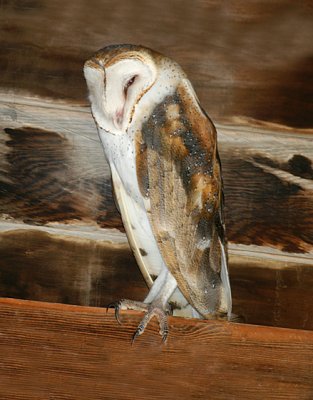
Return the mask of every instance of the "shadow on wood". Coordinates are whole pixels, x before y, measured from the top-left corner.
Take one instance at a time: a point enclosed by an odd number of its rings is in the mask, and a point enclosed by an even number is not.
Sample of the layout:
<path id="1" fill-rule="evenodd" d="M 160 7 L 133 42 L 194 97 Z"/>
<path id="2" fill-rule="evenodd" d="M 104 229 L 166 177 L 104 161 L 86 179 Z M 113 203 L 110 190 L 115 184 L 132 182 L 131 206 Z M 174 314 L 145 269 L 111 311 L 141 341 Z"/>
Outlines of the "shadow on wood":
<path id="1" fill-rule="evenodd" d="M 7 91 L 57 99 L 86 103 L 86 88 L 82 73 L 83 62 L 96 50 L 109 44 L 126 42 L 146 45 L 164 53 L 177 61 L 185 69 L 194 85 L 202 104 L 213 118 L 230 118 L 234 116 L 246 116 L 261 120 L 279 122 L 288 126 L 312 127 L 312 96 L 311 89 L 313 60 L 312 53 L 312 35 L 311 2 L 286 0 L 248 2 L 240 0 L 230 2 L 202 1 L 158 2 L 147 0 L 143 3 L 133 0 L 119 3 L 118 10 L 113 0 L 63 1 L 32 0 L 20 1 L 7 0 L 0 3 L 1 23 L 0 55 L 2 59 L 0 66 L 0 87 Z M 59 22 L 55 30 L 55 21 Z"/>
<path id="2" fill-rule="evenodd" d="M 122 298 L 128 298 L 136 300 L 143 300 L 148 290 L 128 244 L 115 244 L 101 240 L 89 240 L 85 238 L 69 237 L 29 229 L 0 232 L 0 292 L 2 296 L 33 300 L 103 307 L 115 300 Z M 311 265 L 260 259 L 254 257 L 230 256 L 230 275 L 234 302 L 233 312 L 244 317 L 247 323 L 303 329 L 313 329 L 313 305 L 312 300 L 313 270 Z"/>

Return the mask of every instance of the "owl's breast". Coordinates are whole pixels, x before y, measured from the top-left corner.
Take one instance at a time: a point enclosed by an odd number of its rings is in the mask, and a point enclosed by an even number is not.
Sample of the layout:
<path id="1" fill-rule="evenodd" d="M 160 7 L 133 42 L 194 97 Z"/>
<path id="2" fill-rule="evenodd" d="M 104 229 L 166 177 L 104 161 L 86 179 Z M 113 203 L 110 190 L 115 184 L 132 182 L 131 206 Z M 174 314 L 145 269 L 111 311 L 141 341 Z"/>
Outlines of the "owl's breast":
<path id="1" fill-rule="evenodd" d="M 102 130 L 100 136 L 109 165 L 111 170 L 114 189 L 121 213 L 121 214 L 128 238 L 132 237 L 133 246 L 135 246 L 144 265 L 150 275 L 156 277 L 164 267 L 164 263 L 161 256 L 154 236 L 151 227 L 143 201 L 142 195 L 139 191 L 134 146 L 132 138 L 126 135 L 112 135 Z M 141 261 L 137 263 L 141 265 Z"/>
<path id="2" fill-rule="evenodd" d="M 127 194 L 140 208 L 144 208 L 142 197 L 139 190 L 138 183 L 138 179 L 136 169 L 136 158 L 134 140 L 130 135 L 125 134 L 115 135 L 105 131 L 100 128 L 99 131 L 100 138 L 103 145 L 104 151 L 111 169 L 113 165 L 120 179 Z"/>

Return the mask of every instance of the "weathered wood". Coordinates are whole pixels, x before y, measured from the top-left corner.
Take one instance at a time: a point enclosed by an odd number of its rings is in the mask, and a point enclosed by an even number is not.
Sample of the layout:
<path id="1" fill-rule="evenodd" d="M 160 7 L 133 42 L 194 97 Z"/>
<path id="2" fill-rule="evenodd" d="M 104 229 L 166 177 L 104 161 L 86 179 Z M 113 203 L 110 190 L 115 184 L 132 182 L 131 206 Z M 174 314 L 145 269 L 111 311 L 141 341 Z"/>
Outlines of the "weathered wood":
<path id="1" fill-rule="evenodd" d="M 97 224 L 103 227 L 113 226 L 122 229 L 122 224 L 114 203 L 112 196 L 110 176 L 91 116 L 89 112 L 78 111 L 74 108 L 66 109 L 51 107 L 42 107 L 38 103 L 31 106 L 15 104 L 4 104 L 0 111 L 0 123 L 3 128 L 0 137 L 0 151 L 2 155 L 0 163 L 0 213 L 6 217 L 36 224 L 45 224 L 51 222 L 75 222 Z"/>
<path id="2" fill-rule="evenodd" d="M 101 240 L 100 234 L 98 240 L 57 234 L 49 234 L 41 231 L 27 230 L 12 230 L 0 233 L 0 292 L 1 296 L 32 300 L 104 307 L 113 301 L 123 298 L 142 300 L 149 292 L 127 243 L 111 243 Z M 277 326 L 313 330 L 313 304 L 312 300 L 313 268 L 305 264 L 275 260 L 265 260 L 261 258 L 230 255 L 230 274 L 233 297 L 233 312 L 243 317 L 247 323 Z"/>
<path id="3" fill-rule="evenodd" d="M 229 240 L 236 243 L 249 244 L 274 247 L 286 252 L 297 253 L 311 252 L 313 243 L 313 162 L 313 135 L 302 136 L 256 131 L 247 132 L 239 128 L 221 129 L 220 144 L 225 189 L 227 228 Z"/>
<path id="4" fill-rule="evenodd" d="M 277 0 L 273 2 L 259 0 L 251 2 L 240 0 L 225 2 L 194 0 L 159 2 L 147 0 L 143 3 L 133 0 L 119 3 L 118 12 L 114 0 L 98 1 L 83 1 L 39 0 L 23 1 L 7 0 L 0 3 L 0 22 L 1 26 L 0 47 L 0 86 L 7 91 L 86 103 L 86 89 L 82 74 L 83 63 L 94 51 L 108 44 L 125 42 L 140 43 L 149 46 L 174 58 L 184 67 L 195 86 L 203 105 L 214 119 L 228 119 L 234 116 L 242 116 L 300 127 L 312 127 L 312 39 L 313 33 L 311 1 Z"/>
<path id="5" fill-rule="evenodd" d="M 141 299 L 148 291 L 145 283 L 127 244 L 117 244 L 81 238 L 59 236 L 37 231 L 17 231 L 0 233 L 0 292 L 2 296 L 43 301 L 73 304 L 97 306 L 102 307 L 119 298 L 136 298 Z"/>
<path id="6" fill-rule="evenodd" d="M 0 213 L 3 219 L 34 224 L 84 224 L 103 228 L 113 227 L 123 230 L 121 221 L 112 197 L 110 175 L 89 110 L 76 107 L 58 107 L 48 102 L 25 102 L 24 98 L 10 98 L 0 103 L 0 125 L 3 129 L 0 134 Z M 247 127 L 239 125 L 218 125 L 219 145 L 223 167 L 225 187 L 227 231 L 229 241 L 235 244 L 256 245 L 265 248 L 271 247 L 276 250 L 291 253 L 312 253 L 313 249 L 313 171 L 312 167 L 313 153 L 313 130 L 293 130 L 275 131 L 273 126 Z"/>
<path id="7" fill-rule="evenodd" d="M 313 304 L 312 300 L 313 274 L 312 264 L 310 265 L 293 262 L 284 262 L 274 259 L 265 261 L 263 258 L 242 256 L 238 257 L 230 255 L 230 274 L 233 299 L 233 308 L 236 314 L 243 316 L 246 322 L 255 324 L 286 327 L 300 329 L 306 329 L 313 330 Z"/>
<path id="8" fill-rule="evenodd" d="M 0 398 L 13 400 L 22 399 L 41 400 L 55 398 L 76 400 L 90 398 L 94 400 L 113 399 L 209 399 L 311 399 L 313 395 L 313 332 L 251 326 L 247 325 L 169 318 L 170 334 L 168 341 L 165 345 L 161 343 L 156 322 L 152 321 L 144 334 L 132 346 L 130 340 L 142 314 L 131 312 L 122 314 L 123 325 L 117 325 L 112 312 L 106 313 L 102 309 L 0 299 L 0 340 L 1 362 Z"/>

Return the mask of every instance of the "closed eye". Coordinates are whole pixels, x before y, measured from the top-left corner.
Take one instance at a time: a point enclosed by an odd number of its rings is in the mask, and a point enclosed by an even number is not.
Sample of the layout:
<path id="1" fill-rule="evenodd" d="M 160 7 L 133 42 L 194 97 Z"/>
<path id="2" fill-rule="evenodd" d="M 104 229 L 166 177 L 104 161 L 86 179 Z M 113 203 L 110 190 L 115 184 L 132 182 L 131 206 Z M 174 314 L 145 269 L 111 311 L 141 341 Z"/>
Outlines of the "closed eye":
<path id="1" fill-rule="evenodd" d="M 130 79 L 128 80 L 124 87 L 124 93 L 126 97 L 127 93 L 127 92 L 129 88 L 134 82 L 137 77 L 137 75 L 135 75 Z"/>

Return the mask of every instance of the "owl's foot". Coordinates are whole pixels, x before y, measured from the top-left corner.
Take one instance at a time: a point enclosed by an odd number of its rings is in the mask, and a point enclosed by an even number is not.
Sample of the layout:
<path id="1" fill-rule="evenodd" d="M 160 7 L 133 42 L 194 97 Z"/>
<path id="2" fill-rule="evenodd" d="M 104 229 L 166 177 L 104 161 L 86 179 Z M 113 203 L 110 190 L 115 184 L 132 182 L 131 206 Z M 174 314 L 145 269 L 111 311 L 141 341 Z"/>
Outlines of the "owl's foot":
<path id="1" fill-rule="evenodd" d="M 117 302 L 109 304 L 108 307 L 115 307 L 115 317 L 119 324 L 121 324 L 119 313 L 120 309 L 128 309 L 146 312 L 133 336 L 132 343 L 133 343 L 135 339 L 143 333 L 146 327 L 152 318 L 154 317 L 158 318 L 160 330 L 159 332 L 162 337 L 162 341 L 165 342 L 167 338 L 169 330 L 168 325 L 167 315 L 172 313 L 171 307 L 167 304 L 165 307 L 161 306 L 159 302 L 153 301 L 151 304 L 142 302 L 124 299 Z"/>
<path id="2" fill-rule="evenodd" d="M 159 332 L 162 337 L 162 342 L 166 342 L 169 330 L 168 323 L 167 315 L 171 314 L 170 306 L 167 306 L 166 309 L 152 302 L 152 303 L 148 305 L 147 310 L 132 338 L 132 344 L 135 339 L 143 333 L 146 327 L 152 318 L 156 317 L 159 323 L 160 328 Z"/>

